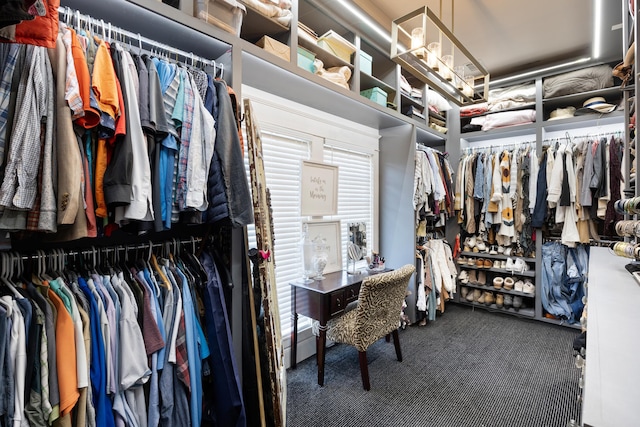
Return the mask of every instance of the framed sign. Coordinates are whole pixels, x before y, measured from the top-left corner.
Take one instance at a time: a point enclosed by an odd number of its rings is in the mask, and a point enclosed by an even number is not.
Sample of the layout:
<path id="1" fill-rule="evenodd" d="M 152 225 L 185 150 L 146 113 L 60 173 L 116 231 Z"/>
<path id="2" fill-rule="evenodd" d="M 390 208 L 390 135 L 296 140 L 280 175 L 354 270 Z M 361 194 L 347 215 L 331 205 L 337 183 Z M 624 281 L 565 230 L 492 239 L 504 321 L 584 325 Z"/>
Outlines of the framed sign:
<path id="1" fill-rule="evenodd" d="M 301 216 L 314 216 L 333 215 L 337 214 L 338 169 L 337 166 L 306 161 L 302 161 L 301 188 Z"/>
<path id="2" fill-rule="evenodd" d="M 342 261 L 341 230 L 341 222 L 339 221 L 306 221 L 309 238 L 313 241 L 317 239 L 323 239 L 327 245 L 328 255 L 327 263 L 324 269 L 324 273 L 329 273 L 343 270 Z"/>

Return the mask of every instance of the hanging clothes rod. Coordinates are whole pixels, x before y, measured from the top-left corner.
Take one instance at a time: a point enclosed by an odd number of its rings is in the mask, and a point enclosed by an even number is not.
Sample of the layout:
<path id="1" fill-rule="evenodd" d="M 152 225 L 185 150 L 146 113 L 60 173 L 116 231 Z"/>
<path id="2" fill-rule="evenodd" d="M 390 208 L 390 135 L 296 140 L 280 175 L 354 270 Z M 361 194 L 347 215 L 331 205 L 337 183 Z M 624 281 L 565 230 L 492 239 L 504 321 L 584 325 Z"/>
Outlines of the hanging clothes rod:
<path id="1" fill-rule="evenodd" d="M 192 52 L 187 52 L 143 36 L 139 33 L 134 33 L 112 25 L 110 22 L 105 22 L 87 15 L 82 14 L 78 11 L 65 6 L 59 8 L 59 13 L 63 21 L 68 25 L 77 28 L 82 28 L 83 22 L 99 30 L 102 34 L 103 39 L 110 41 L 114 40 L 111 32 L 120 35 L 129 39 L 129 44 L 132 48 L 137 41 L 139 50 L 143 50 L 143 44 L 150 46 L 153 53 L 154 48 L 183 58 L 186 65 L 190 60 L 190 65 L 194 66 L 197 62 L 214 67 L 222 73 L 224 72 L 224 64 L 196 55 Z"/>
<path id="2" fill-rule="evenodd" d="M 201 243 L 203 239 L 200 237 L 194 237 L 187 239 L 171 239 L 160 242 L 152 242 L 109 246 L 93 247 L 81 250 L 58 250 L 67 257 L 82 256 L 95 256 L 101 254 L 107 255 L 110 252 L 116 253 L 145 250 L 149 250 L 152 252 L 159 249 L 168 250 L 173 246 L 180 245 L 191 245 L 195 252 L 197 244 Z M 32 260 L 41 256 L 56 256 L 56 250 L 42 250 L 42 251 L 29 254 L 24 254 L 14 251 L 9 251 L 4 253 L 12 254 L 19 256 L 22 261 Z"/>
<path id="3" fill-rule="evenodd" d="M 594 134 L 579 135 L 575 136 L 572 135 L 546 139 L 542 141 L 544 146 L 554 142 L 562 140 L 569 141 L 574 139 L 597 138 L 615 136 L 621 137 L 623 132 L 621 131 L 616 131 L 614 132 L 609 132 Z"/>
<path id="4" fill-rule="evenodd" d="M 497 149 L 503 150 L 506 149 L 514 149 L 530 147 L 536 143 L 535 141 L 525 141 L 523 142 L 513 143 L 494 145 L 485 146 L 481 147 L 468 147 L 464 149 L 466 154 L 470 154 L 476 152 L 494 151 L 492 150 Z"/>

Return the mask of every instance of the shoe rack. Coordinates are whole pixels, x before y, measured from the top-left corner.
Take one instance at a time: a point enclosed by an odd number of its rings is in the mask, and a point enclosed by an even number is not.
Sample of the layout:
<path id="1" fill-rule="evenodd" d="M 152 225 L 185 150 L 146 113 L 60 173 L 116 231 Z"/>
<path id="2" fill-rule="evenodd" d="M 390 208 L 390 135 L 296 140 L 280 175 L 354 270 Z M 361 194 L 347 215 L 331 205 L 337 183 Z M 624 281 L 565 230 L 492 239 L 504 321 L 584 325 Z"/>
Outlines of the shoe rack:
<path id="1" fill-rule="evenodd" d="M 479 252 L 463 251 L 456 261 L 459 272 L 457 280 L 459 292 L 457 297 L 459 303 L 493 311 L 502 312 L 522 317 L 535 318 L 535 304 L 536 290 L 535 283 L 536 259 L 529 257 Z M 514 265 L 517 261 L 518 265 Z"/>

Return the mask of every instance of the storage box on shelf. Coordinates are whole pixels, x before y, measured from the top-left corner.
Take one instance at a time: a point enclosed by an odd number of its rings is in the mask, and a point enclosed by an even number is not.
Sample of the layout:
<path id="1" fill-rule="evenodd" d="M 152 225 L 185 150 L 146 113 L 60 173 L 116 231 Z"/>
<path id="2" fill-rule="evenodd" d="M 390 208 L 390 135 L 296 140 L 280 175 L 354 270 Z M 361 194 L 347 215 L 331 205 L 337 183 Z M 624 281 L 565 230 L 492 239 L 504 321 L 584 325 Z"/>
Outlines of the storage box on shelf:
<path id="1" fill-rule="evenodd" d="M 259 0 L 237 0 L 246 7 L 246 13 L 240 37 L 253 43 L 263 35 L 268 35 L 273 36 L 281 34 L 289 33 L 291 20 L 293 16 L 291 10 L 272 3 L 264 3 Z"/>
<path id="2" fill-rule="evenodd" d="M 196 0 L 194 7 L 194 12 L 195 16 L 228 32 L 236 36 L 240 35 L 244 17 L 246 13 L 246 7 L 236 0 Z"/>
<path id="3" fill-rule="evenodd" d="M 346 62 L 351 63 L 351 55 L 356 52 L 356 47 L 351 43 L 341 36 L 334 30 L 330 30 L 318 38 L 317 42 L 318 46 L 325 50 L 326 50 Z"/>
<path id="4" fill-rule="evenodd" d="M 299 67 L 304 69 L 309 72 L 314 73 L 315 69 L 314 65 L 315 55 L 314 53 L 302 47 L 298 46 L 297 63 Z"/>
<path id="5" fill-rule="evenodd" d="M 373 87 L 373 88 L 361 91 L 361 95 L 383 106 L 387 106 L 387 93 L 381 89 L 377 87 Z"/>
<path id="6" fill-rule="evenodd" d="M 360 72 L 368 75 L 372 75 L 372 56 L 362 50 L 360 50 Z"/>
<path id="7" fill-rule="evenodd" d="M 265 34 L 256 44 L 256 45 L 286 61 L 290 61 L 290 50 L 289 46 L 274 39 L 266 35 Z"/>

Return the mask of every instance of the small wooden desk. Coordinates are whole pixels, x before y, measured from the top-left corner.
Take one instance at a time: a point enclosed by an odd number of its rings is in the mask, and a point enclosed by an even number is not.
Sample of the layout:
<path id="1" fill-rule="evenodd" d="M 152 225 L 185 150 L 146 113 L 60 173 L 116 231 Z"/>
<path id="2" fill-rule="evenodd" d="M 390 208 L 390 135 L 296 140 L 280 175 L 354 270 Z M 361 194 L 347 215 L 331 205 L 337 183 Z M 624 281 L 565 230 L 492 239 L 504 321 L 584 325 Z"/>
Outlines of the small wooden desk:
<path id="1" fill-rule="evenodd" d="M 293 325 L 291 336 L 291 368 L 296 368 L 297 346 L 297 322 L 299 314 L 318 320 L 320 324 L 319 335 L 316 339 L 316 354 L 318 365 L 318 384 L 324 386 L 324 372 L 326 337 L 326 327 L 327 321 L 343 313 L 348 304 L 357 300 L 363 279 L 373 274 L 377 274 L 384 271 L 351 275 L 344 271 L 325 274 L 325 280 L 315 280 L 311 283 L 305 284 L 301 282 L 291 282 L 292 315 Z"/>

